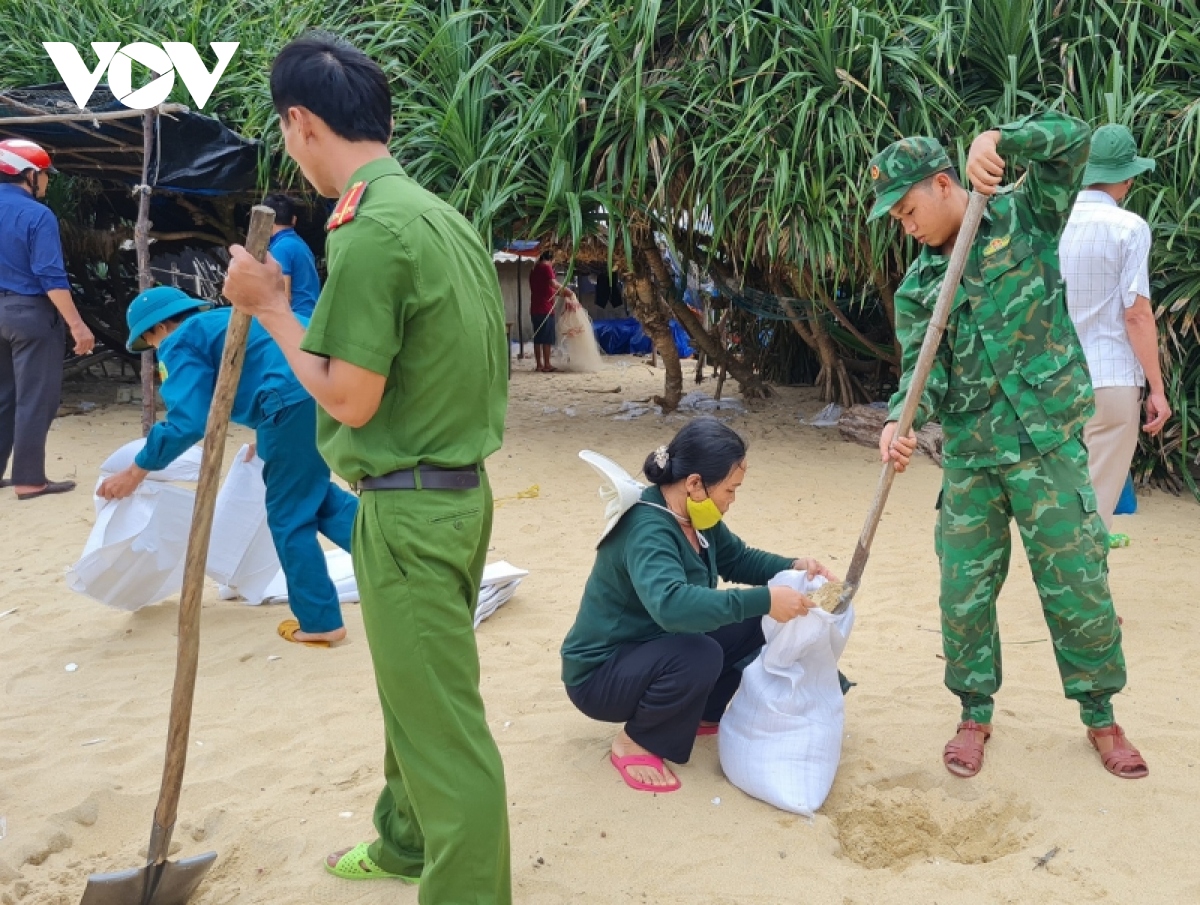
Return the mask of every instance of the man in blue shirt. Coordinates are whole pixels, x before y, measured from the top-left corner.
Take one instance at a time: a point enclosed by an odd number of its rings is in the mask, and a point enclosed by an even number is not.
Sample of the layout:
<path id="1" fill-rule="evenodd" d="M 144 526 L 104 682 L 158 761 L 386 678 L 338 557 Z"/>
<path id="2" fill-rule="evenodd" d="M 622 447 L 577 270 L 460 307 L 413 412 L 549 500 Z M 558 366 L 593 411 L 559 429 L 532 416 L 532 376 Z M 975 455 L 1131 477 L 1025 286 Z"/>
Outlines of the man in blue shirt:
<path id="1" fill-rule="evenodd" d="M 52 169 L 49 154 L 34 142 L 15 139 L 0 142 L 0 487 L 13 486 L 20 501 L 74 490 L 74 481 L 49 482 L 45 472 L 46 439 L 60 401 L 65 341 L 64 324 L 70 329 L 76 354 L 90 354 L 95 339 L 75 308 L 64 266 L 58 224 L 52 211 L 36 199 L 44 198 Z M 11 481 L 3 478 L 10 456 L 13 462 Z"/>
<path id="2" fill-rule="evenodd" d="M 242 372 L 230 419 L 256 431 L 257 451 L 264 462 L 267 520 L 287 582 L 289 604 L 297 619 L 280 623 L 279 634 L 287 640 L 323 646 L 346 637 L 337 592 L 329 576 L 317 534 L 321 533 L 348 552 L 358 500 L 330 481 L 330 470 L 316 449 L 316 404 L 294 375 L 279 347 L 255 320 L 249 334 Z M 133 465 L 103 481 L 96 494 L 108 500 L 130 496 L 149 472 L 161 470 L 204 436 L 232 309 L 214 308 L 174 287 L 148 289 L 135 298 L 127 312 L 130 352 L 156 348 L 167 419 L 154 425 Z"/>
<path id="3" fill-rule="evenodd" d="M 275 223 L 268 251 L 279 263 L 283 272 L 293 311 L 296 315 L 307 318 L 312 316 L 321 288 L 314 257 L 309 247 L 294 229 L 297 220 L 295 203 L 289 196 L 281 194 L 271 194 L 264 199 L 263 204 L 276 212 Z"/>

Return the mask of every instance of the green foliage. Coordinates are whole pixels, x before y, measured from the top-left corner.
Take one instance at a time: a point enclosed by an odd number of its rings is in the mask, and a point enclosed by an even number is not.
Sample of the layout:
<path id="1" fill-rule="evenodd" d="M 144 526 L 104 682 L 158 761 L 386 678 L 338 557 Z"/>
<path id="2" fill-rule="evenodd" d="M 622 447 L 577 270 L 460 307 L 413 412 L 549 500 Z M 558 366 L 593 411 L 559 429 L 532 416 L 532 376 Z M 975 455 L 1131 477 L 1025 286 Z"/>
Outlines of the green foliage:
<path id="1" fill-rule="evenodd" d="M 283 156 L 267 89 L 269 62 L 284 43 L 311 27 L 323 27 L 354 41 L 385 67 L 395 94 L 395 151 L 416 178 L 455 203 L 491 241 L 533 234 L 572 248 L 608 247 L 618 261 L 632 262 L 652 230 L 664 234 L 682 255 L 763 291 L 849 301 L 853 309 L 887 299 L 915 250 L 889 223 L 866 224 L 866 162 L 881 145 L 903 134 L 925 133 L 941 138 L 961 164 L 974 134 L 1044 105 L 1059 107 L 1093 122 L 1124 121 L 1160 167 L 1138 183 L 1130 203 L 1154 228 L 1153 277 L 1175 417 L 1162 439 L 1142 444 L 1139 473 L 1177 488 L 1188 482 L 1200 443 L 1200 335 L 1200 199 L 1195 190 L 1200 169 L 1200 0 L 722 0 L 292 0 L 65 0 L 17 6 L 0 20 L 1 87 L 54 80 L 41 40 L 193 41 L 238 40 L 242 45 L 207 109 L 237 130 L 265 141 L 282 168 L 277 178 L 299 181 Z M 862 360 L 891 345 L 865 346 L 817 305 L 802 315 L 821 318 L 841 355 Z"/>

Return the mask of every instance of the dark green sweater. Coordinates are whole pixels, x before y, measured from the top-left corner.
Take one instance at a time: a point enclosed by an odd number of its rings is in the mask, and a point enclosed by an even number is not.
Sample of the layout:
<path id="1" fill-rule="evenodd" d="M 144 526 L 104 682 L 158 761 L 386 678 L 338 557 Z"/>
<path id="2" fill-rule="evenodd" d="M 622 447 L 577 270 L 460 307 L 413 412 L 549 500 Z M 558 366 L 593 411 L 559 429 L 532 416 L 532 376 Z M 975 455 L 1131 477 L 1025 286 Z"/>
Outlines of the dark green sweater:
<path id="1" fill-rule="evenodd" d="M 710 546 L 697 555 L 674 516 L 648 505 L 636 504 L 598 547 L 595 563 L 584 592 L 578 615 L 562 646 L 562 679 L 567 686 L 579 685 L 623 644 L 642 643 L 670 634 L 703 633 L 770 612 L 770 590 L 764 584 L 779 571 L 791 568 L 793 560 L 748 547 L 722 523 L 702 533 Z M 654 486 L 643 492 L 642 499 L 665 506 L 661 490 Z M 717 579 L 759 587 L 716 590 Z"/>

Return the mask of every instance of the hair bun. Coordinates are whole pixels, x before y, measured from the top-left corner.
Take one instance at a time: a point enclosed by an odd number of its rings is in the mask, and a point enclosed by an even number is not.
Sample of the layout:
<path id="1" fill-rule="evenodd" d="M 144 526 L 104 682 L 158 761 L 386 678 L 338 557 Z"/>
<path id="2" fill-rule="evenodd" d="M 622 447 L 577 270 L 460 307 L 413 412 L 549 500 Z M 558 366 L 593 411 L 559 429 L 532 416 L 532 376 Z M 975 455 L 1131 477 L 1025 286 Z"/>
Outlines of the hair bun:
<path id="1" fill-rule="evenodd" d="M 663 445 L 651 452 L 644 463 L 643 470 L 646 477 L 653 483 L 657 485 L 671 483 L 671 460 L 667 445 Z"/>

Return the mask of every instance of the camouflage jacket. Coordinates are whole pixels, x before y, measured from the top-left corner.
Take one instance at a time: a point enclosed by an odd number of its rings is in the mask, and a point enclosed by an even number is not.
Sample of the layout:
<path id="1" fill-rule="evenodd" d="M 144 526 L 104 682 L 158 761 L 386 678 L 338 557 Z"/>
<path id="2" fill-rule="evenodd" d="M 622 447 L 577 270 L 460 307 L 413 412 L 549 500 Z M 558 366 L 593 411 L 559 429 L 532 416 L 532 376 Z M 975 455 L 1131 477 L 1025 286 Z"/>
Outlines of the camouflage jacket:
<path id="1" fill-rule="evenodd" d="M 1083 122 L 1049 110 L 1001 127 L 998 153 L 1008 162 L 1026 165 L 1026 174 L 1019 186 L 996 194 L 989 203 L 970 252 L 945 334 L 915 417 L 916 430 L 935 417 L 944 428 L 944 468 L 979 468 L 1012 463 L 1051 451 L 1079 431 L 1093 412 L 1093 392 L 1084 354 L 1068 313 L 1058 257 L 1059 238 L 1069 218 L 1088 156 L 1090 128 Z M 908 270 L 895 296 L 897 335 L 902 347 L 903 377 L 890 402 L 890 420 L 898 419 L 949 258 L 926 246 Z"/>

